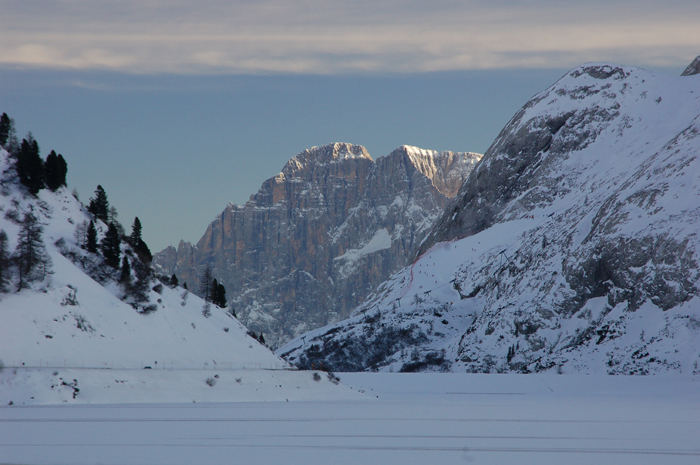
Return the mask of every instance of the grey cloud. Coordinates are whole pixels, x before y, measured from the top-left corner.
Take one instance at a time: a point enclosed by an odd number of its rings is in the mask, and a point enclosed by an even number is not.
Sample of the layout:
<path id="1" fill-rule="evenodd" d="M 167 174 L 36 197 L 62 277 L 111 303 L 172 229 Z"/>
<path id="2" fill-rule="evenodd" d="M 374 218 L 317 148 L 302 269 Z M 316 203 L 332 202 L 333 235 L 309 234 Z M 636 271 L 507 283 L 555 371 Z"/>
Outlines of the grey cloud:
<path id="1" fill-rule="evenodd" d="M 405 72 L 512 67 L 562 67 L 593 60 L 614 60 L 650 65 L 679 65 L 690 59 L 700 51 L 700 36 L 694 19 L 700 16 L 699 2 L 599 1 L 578 2 L 545 0 L 512 2 L 498 1 L 367 1 L 309 0 L 292 2 L 276 0 L 246 1 L 100 1 L 63 0 L 50 2 L 9 1 L 0 21 L 0 65 L 85 69 L 105 69 L 141 73 L 165 72 L 184 73 L 271 73 Z"/>

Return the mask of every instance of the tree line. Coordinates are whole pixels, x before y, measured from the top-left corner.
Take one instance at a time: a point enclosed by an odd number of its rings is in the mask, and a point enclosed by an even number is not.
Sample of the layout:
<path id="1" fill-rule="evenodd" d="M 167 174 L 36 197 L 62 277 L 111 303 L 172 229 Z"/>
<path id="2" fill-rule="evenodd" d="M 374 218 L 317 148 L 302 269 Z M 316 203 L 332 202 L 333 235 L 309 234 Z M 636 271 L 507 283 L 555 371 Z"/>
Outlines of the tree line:
<path id="1" fill-rule="evenodd" d="M 91 217 L 89 221 L 76 226 L 76 236 L 79 246 L 89 254 L 100 256 L 104 264 L 123 288 L 126 298 L 138 303 L 147 301 L 150 280 L 155 276 L 151 267 L 152 255 L 142 236 L 143 227 L 139 218 L 135 216 L 128 236 L 118 220 L 116 208 L 110 206 L 106 190 L 98 184 L 86 208 Z M 54 191 L 66 185 L 67 164 L 62 154 L 58 154 L 53 150 L 42 161 L 38 143 L 30 132 L 19 142 L 16 136 L 14 122 L 5 112 L 0 117 L 0 145 L 7 150 L 18 180 L 34 196 L 44 187 Z M 8 292 L 10 283 L 16 278 L 18 291 L 27 287 L 32 282 L 44 279 L 50 271 L 50 259 L 44 248 L 42 236 L 43 230 L 36 216 L 30 211 L 20 219 L 17 211 L 13 220 L 21 226 L 16 250 L 10 254 L 7 234 L 0 230 L 0 292 Z M 207 313 L 209 302 L 223 309 L 227 306 L 225 286 L 212 276 L 211 267 L 205 267 L 200 278 L 199 294 L 204 299 Z M 173 274 L 170 279 L 165 278 L 164 283 L 176 287 L 178 283 L 177 277 Z M 99 227 L 104 233 L 100 241 L 98 235 L 98 225 L 101 221 L 104 225 Z"/>
<path id="2" fill-rule="evenodd" d="M 39 145 L 30 132 L 22 140 L 20 144 L 16 138 L 13 119 L 9 117 L 6 112 L 0 115 L 0 145 L 6 148 L 14 162 L 16 171 L 20 181 L 35 196 L 41 189 L 46 188 L 55 191 L 62 186 L 66 186 L 67 164 L 62 154 L 57 154 L 53 149 L 43 161 L 39 154 Z"/>
<path id="3" fill-rule="evenodd" d="M 117 219 L 116 209 L 110 207 L 106 191 L 102 186 L 98 185 L 88 203 L 87 210 L 92 217 L 88 225 L 77 233 L 82 247 L 89 253 L 102 255 L 105 265 L 119 272 L 118 281 L 125 293 L 125 297 L 132 300 L 135 304 L 146 302 L 148 298 L 149 283 L 153 277 L 153 271 L 151 267 L 152 255 L 142 236 L 142 224 L 139 218 L 135 217 L 133 221 L 130 234 L 126 235 Z M 96 224 L 99 220 L 108 227 L 99 243 Z M 128 245 L 122 254 L 122 244 Z"/>

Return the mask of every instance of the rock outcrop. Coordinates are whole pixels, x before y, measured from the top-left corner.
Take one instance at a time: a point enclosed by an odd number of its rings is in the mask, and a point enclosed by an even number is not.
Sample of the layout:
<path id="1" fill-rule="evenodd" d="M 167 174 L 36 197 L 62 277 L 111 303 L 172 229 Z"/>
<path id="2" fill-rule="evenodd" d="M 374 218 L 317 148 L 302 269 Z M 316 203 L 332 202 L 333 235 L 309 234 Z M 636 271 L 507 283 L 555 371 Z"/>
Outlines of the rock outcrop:
<path id="1" fill-rule="evenodd" d="M 343 318 L 392 273 L 408 263 L 436 219 L 440 216 L 450 197 L 454 196 L 481 155 L 471 153 L 439 152 L 404 146 L 374 161 L 363 146 L 336 143 L 306 150 L 292 158 L 278 175 L 267 180 L 244 206 L 229 205 L 210 225 L 196 246 L 182 241 L 176 248 L 170 247 L 155 256 L 155 262 L 165 274 L 175 274 L 193 288 L 204 265 L 211 266 L 214 276 L 225 285 L 229 299 L 239 318 L 253 331 L 263 333 L 268 343 L 275 346 L 309 330 Z"/>
<path id="2" fill-rule="evenodd" d="M 279 349 L 278 353 L 299 366 L 324 366 L 333 370 L 449 370 L 479 372 L 526 372 L 551 370 L 635 374 L 666 372 L 700 373 L 700 114 L 700 76 L 661 76 L 644 70 L 610 65 L 586 65 L 570 71 L 551 87 L 530 100 L 502 130 L 420 248 L 418 261 L 396 274 L 346 320 L 309 333 Z"/>
<path id="3" fill-rule="evenodd" d="M 682 73 L 681 76 L 689 76 L 693 75 L 698 74 L 700 73 L 700 55 L 698 55 L 685 69 Z"/>

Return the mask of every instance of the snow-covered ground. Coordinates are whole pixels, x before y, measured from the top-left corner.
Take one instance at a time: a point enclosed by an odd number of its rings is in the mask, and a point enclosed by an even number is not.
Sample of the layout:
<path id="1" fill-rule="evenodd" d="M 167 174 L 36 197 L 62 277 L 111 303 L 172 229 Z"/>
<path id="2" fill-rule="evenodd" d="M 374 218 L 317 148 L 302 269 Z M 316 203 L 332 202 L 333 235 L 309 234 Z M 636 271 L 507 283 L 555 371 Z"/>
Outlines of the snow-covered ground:
<path id="1" fill-rule="evenodd" d="M 367 395 L 362 399 L 265 402 L 53 406 L 0 408 L 0 463 L 65 464 L 210 464 L 231 463 L 260 464 L 519 464 L 696 464 L 700 462 L 700 379 L 691 377 L 656 377 L 590 376 L 356 373 L 339 375 L 344 383 Z"/>
<path id="2" fill-rule="evenodd" d="M 8 154 L 0 147 L 0 230 L 7 234 L 9 252 L 15 249 L 21 229 L 21 220 L 31 211 L 43 229 L 41 242 L 48 264 L 43 278 L 18 291 L 15 274 L 0 295 L 0 405 L 21 407 L 29 405 L 119 403 L 261 401 L 352 399 L 364 396 L 341 386 L 325 373 L 289 371 L 289 366 L 253 337 L 230 311 L 205 302 L 182 287 L 170 286 L 150 277 L 144 285 L 146 302 L 135 308 L 129 303 L 129 287 L 116 282 L 118 272 L 105 265 L 99 254 L 91 254 L 81 247 L 83 234 L 76 234 L 91 218 L 81 203 L 63 187 L 54 192 L 44 189 L 34 198 L 20 185 Z M 133 267 L 138 260 L 126 244 L 121 247 L 122 255 L 129 256 Z M 107 225 L 96 220 L 99 236 L 104 234 Z M 0 463 L 6 463 L 4 451 L 0 445 Z"/>
<path id="3" fill-rule="evenodd" d="M 323 372 L 308 371 L 251 369 L 212 367 L 208 369 L 164 368 L 149 369 L 5 368 L 0 374 L 0 405 L 26 406 L 68 403 L 75 404 L 106 404 L 210 402 L 293 401 L 355 399 L 366 396 L 339 384 L 336 379 Z"/>

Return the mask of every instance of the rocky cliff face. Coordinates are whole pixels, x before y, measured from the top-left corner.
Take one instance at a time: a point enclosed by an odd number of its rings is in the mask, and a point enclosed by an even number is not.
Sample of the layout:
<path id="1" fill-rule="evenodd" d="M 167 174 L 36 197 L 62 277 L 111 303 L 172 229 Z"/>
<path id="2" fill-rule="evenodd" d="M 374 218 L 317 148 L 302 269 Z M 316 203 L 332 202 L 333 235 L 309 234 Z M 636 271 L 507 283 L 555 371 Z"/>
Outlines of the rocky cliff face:
<path id="1" fill-rule="evenodd" d="M 193 288 L 204 265 L 210 265 L 216 278 L 224 283 L 229 299 L 239 318 L 253 331 L 263 332 L 268 343 L 275 346 L 309 330 L 343 318 L 394 271 L 407 264 L 433 223 L 441 214 L 449 198 L 455 194 L 481 155 L 470 153 L 440 152 L 403 146 L 386 156 L 374 161 L 363 147 L 343 142 L 309 149 L 292 158 L 278 175 L 266 181 L 244 206 L 230 205 L 210 225 L 196 246 L 183 242 L 156 255 L 155 262 L 165 274 L 174 273 Z"/>
<path id="2" fill-rule="evenodd" d="M 335 370 L 464 370 L 473 372 L 554 370 L 611 373 L 700 372 L 700 235 L 700 76 L 666 77 L 639 69 L 607 65 L 589 65 L 574 69 L 526 104 L 503 129 L 424 242 L 415 263 L 392 277 L 346 321 L 306 334 L 278 351 L 298 366 L 322 365 Z"/>
<path id="3" fill-rule="evenodd" d="M 691 76 L 700 73 L 700 55 L 699 55 L 688 65 L 682 73 L 681 76 Z"/>

